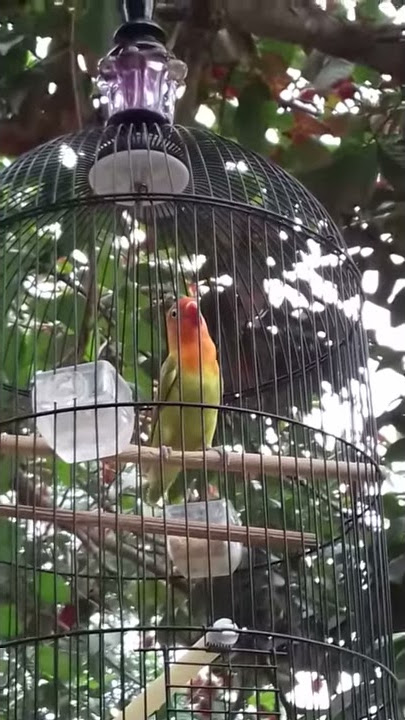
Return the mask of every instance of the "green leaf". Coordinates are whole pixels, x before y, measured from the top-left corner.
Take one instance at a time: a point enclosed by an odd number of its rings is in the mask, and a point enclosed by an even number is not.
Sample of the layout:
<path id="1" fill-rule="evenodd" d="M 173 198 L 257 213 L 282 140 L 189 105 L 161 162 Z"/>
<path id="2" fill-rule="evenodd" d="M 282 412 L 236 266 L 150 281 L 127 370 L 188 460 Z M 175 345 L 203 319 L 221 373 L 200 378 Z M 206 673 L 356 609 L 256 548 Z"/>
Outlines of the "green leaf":
<path id="1" fill-rule="evenodd" d="M 137 580 L 132 582 L 129 588 L 129 595 L 133 603 L 137 605 L 137 610 L 141 623 L 148 623 L 152 615 L 156 613 L 156 608 L 166 608 L 167 599 L 164 582 L 150 579 L 145 580 Z"/>
<path id="2" fill-rule="evenodd" d="M 393 414 L 390 425 L 392 423 L 399 434 L 404 434 L 405 436 L 405 414 L 399 414 L 397 415 Z"/>
<path id="3" fill-rule="evenodd" d="M 402 554 L 390 560 L 389 565 L 389 574 L 390 582 L 396 584 L 401 585 L 405 574 L 405 555 Z"/>
<path id="4" fill-rule="evenodd" d="M 396 295 L 393 301 L 389 306 L 391 313 L 391 323 L 393 327 L 397 327 L 405 323 L 405 287 Z"/>
<path id="5" fill-rule="evenodd" d="M 254 693 L 248 698 L 247 703 L 253 706 L 262 711 L 264 710 L 273 713 L 276 709 L 276 696 L 275 692 L 270 690 L 264 691 L 258 691 Z"/>
<path id="6" fill-rule="evenodd" d="M 11 48 L 21 43 L 22 40 L 24 39 L 22 35 L 17 35 L 10 32 L 4 32 L 4 30 L 1 32 L 0 30 L 0 56 L 5 57 L 3 56 L 7 55 Z"/>
<path id="7" fill-rule="evenodd" d="M 356 16 L 359 20 L 363 20 L 387 22 L 387 18 L 385 14 L 381 12 L 379 8 L 380 0 L 358 0 L 355 10 Z"/>
<path id="8" fill-rule="evenodd" d="M 405 516 L 405 506 L 398 503 L 398 495 L 395 493 L 388 493 L 383 496 L 384 516 L 392 520 L 401 517 Z"/>
<path id="9" fill-rule="evenodd" d="M 4 518 L 0 518 L 0 562 L 14 564 L 16 563 L 20 544 L 19 541 L 18 524 Z"/>
<path id="10" fill-rule="evenodd" d="M 239 105 L 235 112 L 234 125 L 234 133 L 238 141 L 242 144 L 255 151 L 264 153 L 268 151 L 269 145 L 265 138 L 265 133 L 268 128 L 277 126 L 276 118 L 277 116 L 277 104 L 271 100 L 271 96 L 268 86 L 260 80 L 255 79 L 254 81 L 244 87 L 241 92 L 239 98 Z"/>
<path id="11" fill-rule="evenodd" d="M 74 267 L 72 263 L 70 262 L 65 258 L 61 258 L 56 261 L 56 265 L 55 268 L 58 273 L 65 275 L 69 274 L 73 272 L 74 272 Z"/>
<path id="12" fill-rule="evenodd" d="M 18 631 L 18 620 L 16 608 L 14 604 L 11 605 L 7 604 L 0 604 L 0 637 L 7 638 L 16 636 Z"/>
<path id="13" fill-rule="evenodd" d="M 131 511 L 133 513 L 137 512 L 136 511 L 136 500 L 134 496 L 128 495 L 122 495 L 121 498 L 121 508 L 122 512 L 127 512 Z"/>
<path id="14" fill-rule="evenodd" d="M 340 81 L 350 78 L 352 74 L 354 67 L 353 63 L 343 58 L 324 56 L 325 61 L 319 68 L 316 61 L 312 69 L 310 62 L 307 62 L 304 67 L 305 73 L 305 77 L 312 82 L 313 87 L 318 91 L 329 93 L 334 84 Z"/>
<path id="15" fill-rule="evenodd" d="M 76 35 L 78 43 L 90 49 L 99 57 L 105 54 L 110 48 L 113 35 L 119 25 L 121 20 L 118 10 L 118 4 L 107 0 L 98 0 L 97 2 L 93 1 L 88 3 L 86 12 L 81 16 L 77 25 Z"/>
<path id="16" fill-rule="evenodd" d="M 382 173 L 387 180 L 389 181 L 396 191 L 405 194 L 405 140 L 400 136 L 391 135 L 378 140 L 378 157 Z"/>
<path id="17" fill-rule="evenodd" d="M 71 676 L 71 671 L 73 674 L 73 668 L 71 668 L 71 659 L 68 653 L 61 650 L 58 653 L 55 647 L 49 646 L 44 646 L 39 649 L 38 656 L 38 663 L 40 675 L 50 680 L 56 679 L 60 681 L 67 681 Z"/>
<path id="18" fill-rule="evenodd" d="M 395 670 L 398 677 L 405 677 L 405 649 L 404 649 L 396 655 L 395 660 Z"/>
<path id="19" fill-rule="evenodd" d="M 153 340 L 155 349 L 158 347 L 158 340 L 157 333 L 150 321 L 150 315 L 142 312 L 138 304 L 143 299 L 136 296 L 136 291 L 132 288 L 126 288 L 126 291 L 119 305 L 119 335 L 118 340 L 124 339 L 122 375 L 127 381 L 136 386 L 136 400 L 148 399 L 152 398 L 152 379 L 150 375 L 139 363 L 137 355 L 141 354 L 147 357 L 151 354 Z"/>
<path id="20" fill-rule="evenodd" d="M 99 681 L 93 678 L 89 678 L 91 679 L 87 681 L 87 679 L 86 678 L 86 683 L 83 683 L 83 686 L 87 687 L 91 690 L 97 690 L 100 688 L 100 684 Z"/>
<path id="21" fill-rule="evenodd" d="M 395 658 L 395 670 L 398 677 L 405 677 L 405 633 L 398 633 L 393 635 L 393 647 Z"/>
<path id="22" fill-rule="evenodd" d="M 114 252 L 111 243 L 108 239 L 105 239 L 99 251 L 97 258 L 97 281 L 102 294 L 107 290 L 113 290 L 116 285 L 116 279 L 119 272 L 118 258 L 114 256 Z"/>
<path id="23" fill-rule="evenodd" d="M 152 378 L 150 374 L 145 370 L 143 366 L 138 365 L 137 370 L 137 401 L 145 401 L 152 398 L 153 394 L 153 387 Z"/>
<path id="24" fill-rule="evenodd" d="M 18 365 L 17 385 L 24 388 L 28 386 L 32 375 L 35 350 L 35 336 L 33 331 L 26 329 L 21 335 L 21 340 Z"/>
<path id="25" fill-rule="evenodd" d="M 293 113 L 287 110 L 283 113 L 277 113 L 275 118 L 274 127 L 282 132 L 286 132 L 292 128 L 294 124 L 294 118 Z"/>
<path id="26" fill-rule="evenodd" d="M 352 73 L 352 77 L 355 84 L 361 85 L 366 82 L 370 82 L 374 86 L 378 85 L 380 81 L 380 77 L 379 73 L 366 66 L 360 65 L 356 65 Z"/>
<path id="27" fill-rule="evenodd" d="M 61 577 L 50 572 L 38 572 L 38 595 L 42 602 L 50 604 L 65 604 L 71 601 L 71 592 L 70 587 Z"/>
<path id="28" fill-rule="evenodd" d="M 74 293 L 73 290 L 66 288 L 63 294 L 56 302 L 56 313 L 57 319 L 61 321 L 66 327 L 78 332 L 82 326 L 86 305 L 86 299 L 80 294 Z M 53 305 L 51 302 L 50 307 L 50 311 L 53 312 Z"/>
<path id="29" fill-rule="evenodd" d="M 290 172 L 298 176 L 306 172 L 309 173 L 321 168 L 329 168 L 333 160 L 333 154 L 329 149 L 317 140 L 309 137 L 305 142 L 298 144 L 300 145 L 291 144 L 287 149 L 283 151 L 282 158 L 282 165 Z"/>
<path id="30" fill-rule="evenodd" d="M 25 339 L 26 333 L 17 324 L 11 327 L 3 328 L 1 350 L 3 353 L 3 359 L 1 364 L 5 374 L 5 378 L 10 385 L 14 386 L 18 386 L 18 373 L 21 357 L 24 356 L 25 348 Z"/>
<path id="31" fill-rule="evenodd" d="M 216 130 L 219 134 L 228 138 L 233 139 L 234 133 L 234 127 L 236 110 L 235 106 L 230 104 L 229 102 L 225 102 L 218 111 L 217 116 L 217 123 Z"/>
<path id="32" fill-rule="evenodd" d="M 260 53 L 271 53 L 277 55 L 283 59 L 288 67 L 291 65 L 294 57 L 299 49 L 297 46 L 292 44 L 264 38 L 257 41 L 257 48 Z"/>
<path id="33" fill-rule="evenodd" d="M 259 701 L 261 708 L 270 712 L 276 710 L 276 697 L 275 692 L 269 691 L 259 692 Z"/>
<path id="34" fill-rule="evenodd" d="M 355 140 L 350 139 L 339 147 L 331 156 L 331 162 L 329 166 L 313 171 L 300 173 L 298 177 L 308 189 L 312 191 L 318 198 L 335 217 L 340 217 L 344 212 L 352 210 L 353 206 L 357 204 L 363 206 L 369 199 L 373 190 L 378 171 L 376 143 L 361 144 Z"/>
<path id="35" fill-rule="evenodd" d="M 403 362 L 404 352 L 398 351 L 386 346 L 382 346 L 376 345 L 370 349 L 370 355 L 379 361 L 378 371 L 387 368 L 391 368 L 401 373 L 403 369 Z M 400 411 L 405 412 L 405 401 Z M 399 408 L 394 408 L 397 413 Z M 392 308 L 391 304 L 390 308 Z"/>
<path id="36" fill-rule="evenodd" d="M 384 458 L 386 463 L 390 464 L 394 462 L 405 462 L 405 437 L 395 442 L 391 445 L 390 445 Z"/>
<path id="37" fill-rule="evenodd" d="M 92 329 L 89 334 L 89 335 L 83 355 L 83 362 L 93 362 L 97 360 L 97 342 L 96 333 Z"/>
<path id="38" fill-rule="evenodd" d="M 0 457 L 0 493 L 4 493 L 10 490 L 15 476 L 15 470 L 16 466 L 15 457 L 9 456 Z M 1 534 L 1 524 L 4 520 L 0 520 L 0 561 L 2 554 L 2 549 L 1 545 L 2 541 Z M 17 526 L 13 525 L 12 527 L 14 528 Z"/>
<path id="39" fill-rule="evenodd" d="M 27 50 L 20 44 L 13 46 L 7 53 L 5 56 L 0 56 L 0 71 L 2 77 L 7 77 L 10 83 L 10 77 L 14 77 L 15 81 L 18 78 L 22 78 L 22 74 L 26 64 L 27 58 Z M 20 79 L 20 84 L 22 84 Z"/>
<path id="40" fill-rule="evenodd" d="M 59 483 L 66 487 L 71 487 L 71 468 L 72 466 L 59 459 L 55 459 L 55 469 L 57 478 Z M 52 466 L 53 464 L 53 458 L 52 460 Z"/>
<path id="41" fill-rule="evenodd" d="M 35 345 L 36 351 L 37 369 L 43 370 L 59 366 L 65 357 L 74 357 L 74 350 L 76 346 L 77 340 L 76 336 L 72 330 L 67 330 L 61 325 L 49 332 L 44 330 L 37 333 Z M 31 366 L 31 372 L 35 369 Z"/>
<path id="42" fill-rule="evenodd" d="M 36 13 L 41 13 L 45 12 L 46 8 L 46 4 L 45 0 L 33 0 L 33 8 Z"/>

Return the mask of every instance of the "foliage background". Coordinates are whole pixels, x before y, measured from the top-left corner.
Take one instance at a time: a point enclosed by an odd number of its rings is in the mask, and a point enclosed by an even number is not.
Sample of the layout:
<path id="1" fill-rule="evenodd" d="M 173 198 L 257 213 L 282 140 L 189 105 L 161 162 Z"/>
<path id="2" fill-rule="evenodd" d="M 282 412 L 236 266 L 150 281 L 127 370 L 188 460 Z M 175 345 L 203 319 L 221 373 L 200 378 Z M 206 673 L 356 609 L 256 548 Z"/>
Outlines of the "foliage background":
<path id="1" fill-rule="evenodd" d="M 314 2 L 310 0 L 261 0 L 215 0 L 205 3 L 189 0 L 158 3 L 157 17 L 167 30 L 170 44 L 189 65 L 188 88 L 178 104 L 177 119 L 184 124 L 202 123 L 279 163 L 313 191 L 340 225 L 349 249 L 362 273 L 366 297 L 365 320 L 368 327 L 376 390 L 389 383 L 389 404 L 377 401 L 380 456 L 387 469 L 385 504 L 390 565 L 392 611 L 402 702 L 405 703 L 405 434 L 405 186 L 405 6 L 401 1 L 357 0 Z M 108 49 L 113 31 L 119 23 L 118 9 L 111 0 L 0 0 L 0 163 L 6 167 L 13 158 L 52 138 L 102 121 L 102 106 L 91 95 L 98 57 Z M 44 576 L 40 583 L 44 602 L 57 596 L 62 604 L 69 599 L 63 584 L 51 590 Z M 41 661 L 52 672 L 54 659 L 44 652 Z"/>

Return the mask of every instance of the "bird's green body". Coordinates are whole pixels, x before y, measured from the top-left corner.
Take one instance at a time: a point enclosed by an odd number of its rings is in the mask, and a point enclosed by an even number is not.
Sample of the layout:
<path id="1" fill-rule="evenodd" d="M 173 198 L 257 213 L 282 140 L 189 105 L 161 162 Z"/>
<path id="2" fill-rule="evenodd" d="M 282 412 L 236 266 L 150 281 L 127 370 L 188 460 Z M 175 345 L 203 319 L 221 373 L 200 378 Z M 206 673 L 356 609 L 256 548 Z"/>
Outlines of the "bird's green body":
<path id="1" fill-rule="evenodd" d="M 151 443 L 152 447 L 166 446 L 176 450 L 193 451 L 211 446 L 216 427 L 218 410 L 213 408 L 168 406 L 161 406 L 155 411 L 152 427 Z M 181 394 L 178 362 L 176 358 L 169 354 L 161 368 L 159 391 L 159 401 L 178 403 L 182 402 L 217 406 L 220 402 L 220 376 L 217 363 L 202 365 L 201 373 L 198 368 L 188 369 L 183 365 L 181 376 Z M 147 498 L 151 504 L 156 503 L 175 481 L 181 467 L 153 465 L 148 472 L 149 493 Z"/>

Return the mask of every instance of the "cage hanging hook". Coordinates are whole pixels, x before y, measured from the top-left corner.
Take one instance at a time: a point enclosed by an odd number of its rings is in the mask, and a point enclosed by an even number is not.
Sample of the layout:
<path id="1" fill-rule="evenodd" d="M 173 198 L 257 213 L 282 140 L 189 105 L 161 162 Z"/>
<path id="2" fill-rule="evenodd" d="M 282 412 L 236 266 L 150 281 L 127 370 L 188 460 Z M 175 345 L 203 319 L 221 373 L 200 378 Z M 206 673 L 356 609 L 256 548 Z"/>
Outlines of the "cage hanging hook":
<path id="1" fill-rule="evenodd" d="M 121 10 L 123 17 L 126 22 L 130 22 L 141 19 L 152 20 L 154 12 L 154 0 L 121 0 Z"/>

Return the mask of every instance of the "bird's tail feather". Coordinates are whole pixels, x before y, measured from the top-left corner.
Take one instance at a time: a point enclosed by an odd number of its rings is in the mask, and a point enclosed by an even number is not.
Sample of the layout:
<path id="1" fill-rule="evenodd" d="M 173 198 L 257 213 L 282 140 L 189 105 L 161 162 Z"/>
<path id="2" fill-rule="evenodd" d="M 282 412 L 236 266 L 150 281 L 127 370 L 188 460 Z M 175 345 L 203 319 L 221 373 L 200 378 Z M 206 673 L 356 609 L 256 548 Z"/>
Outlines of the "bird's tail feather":
<path id="1" fill-rule="evenodd" d="M 147 495 L 147 502 L 152 505 L 155 505 L 164 494 L 164 493 L 168 491 L 175 481 L 181 469 L 180 467 L 172 466 L 166 466 L 162 468 L 158 465 L 155 465 L 150 468 L 147 474 L 147 482 L 148 486 Z"/>

